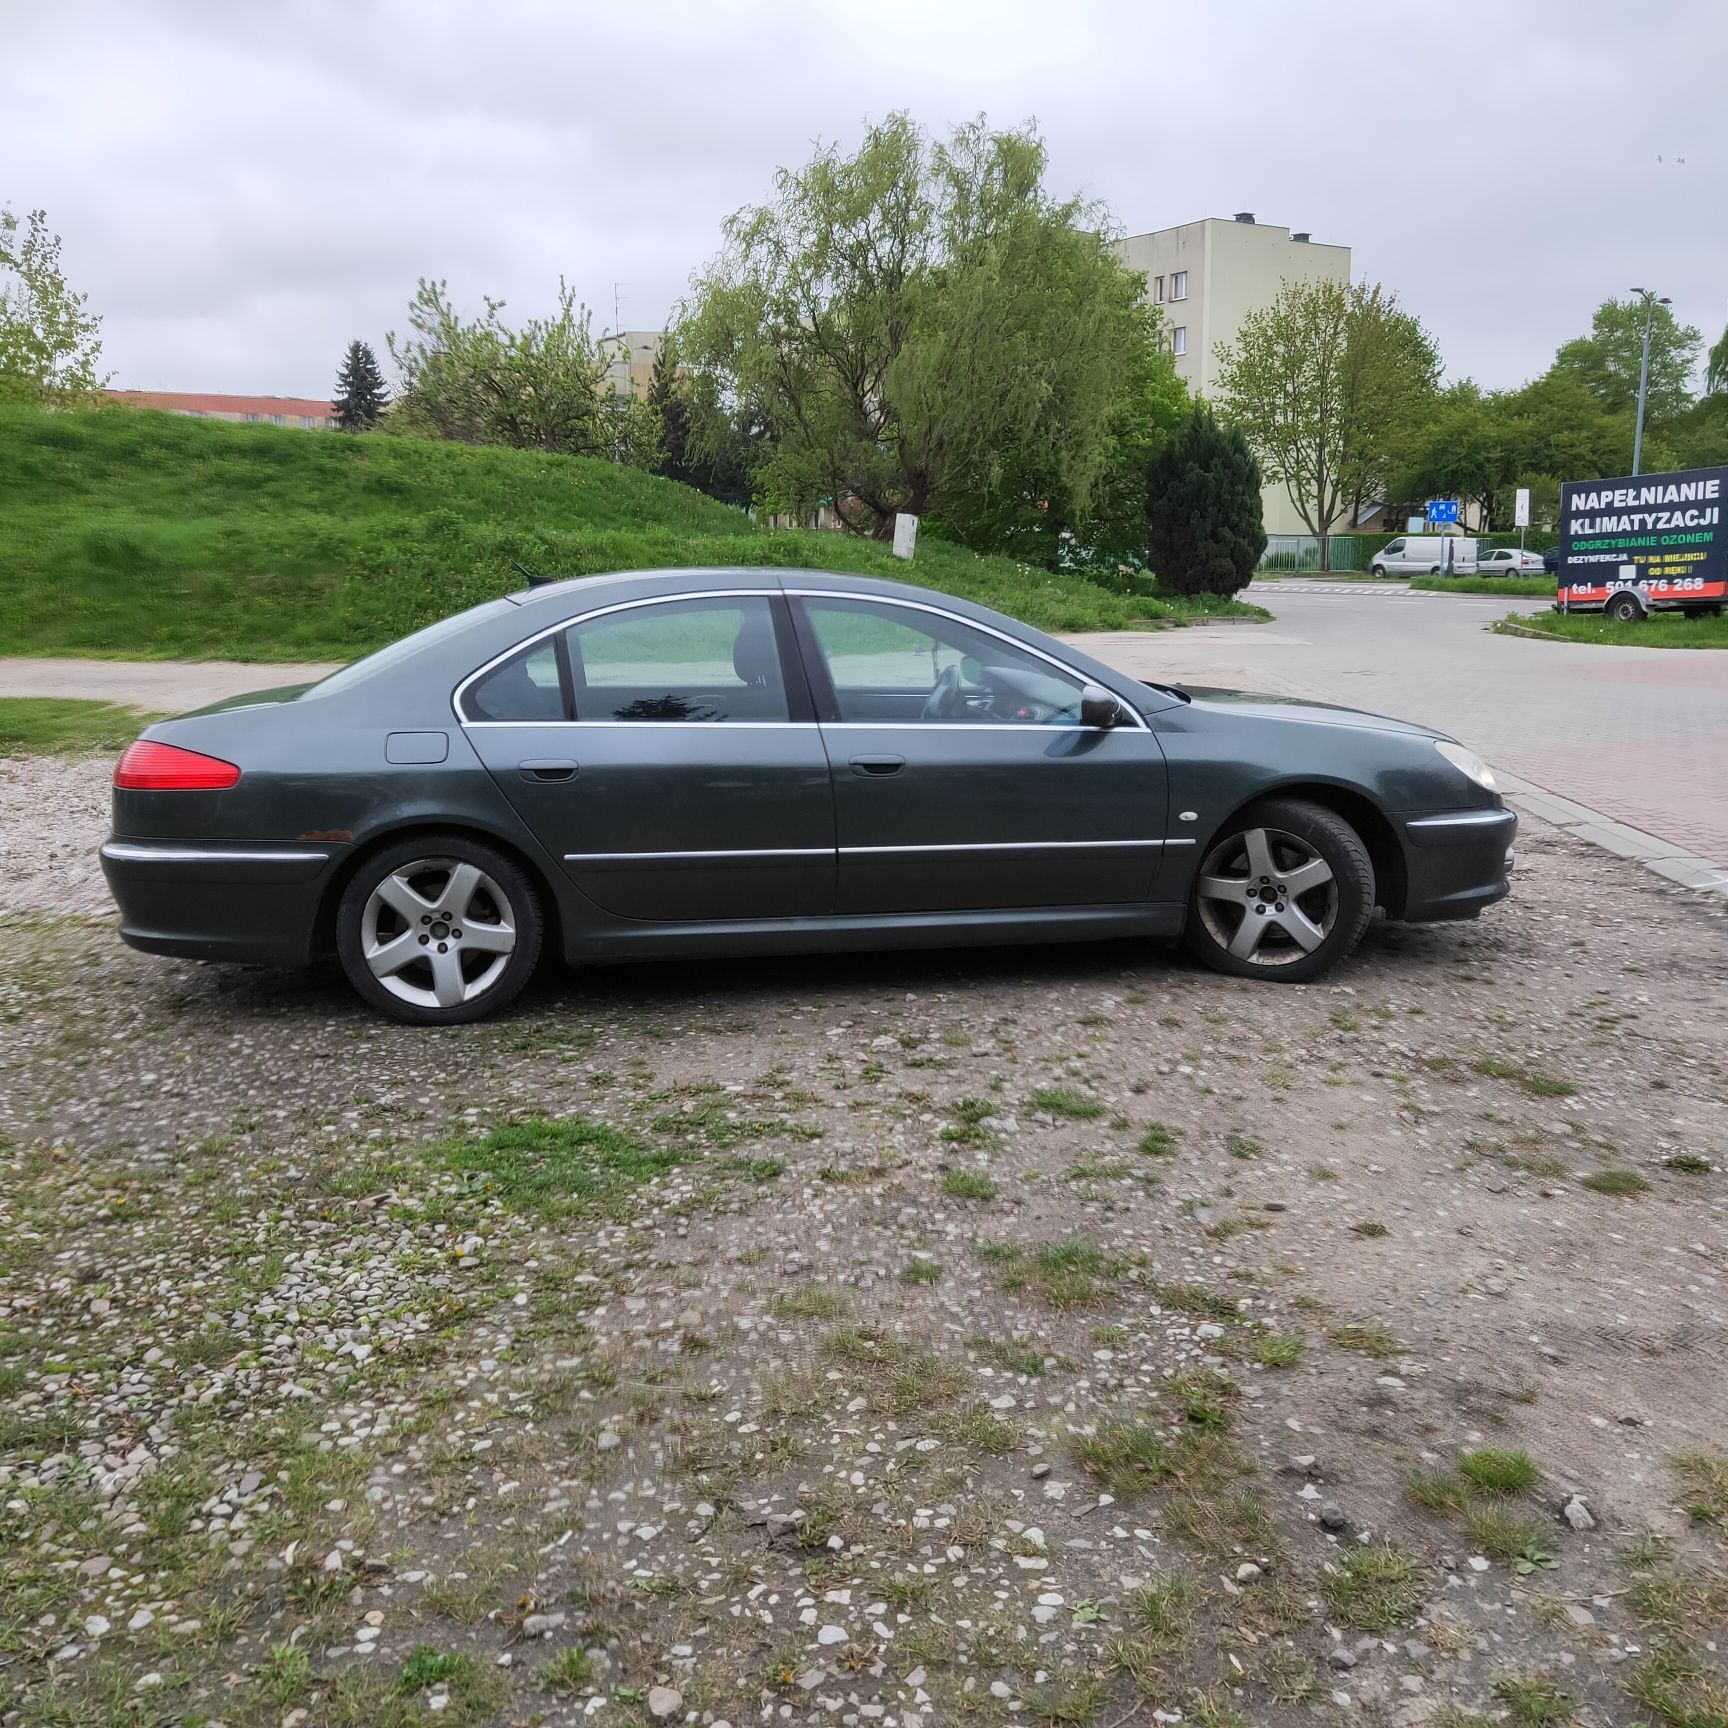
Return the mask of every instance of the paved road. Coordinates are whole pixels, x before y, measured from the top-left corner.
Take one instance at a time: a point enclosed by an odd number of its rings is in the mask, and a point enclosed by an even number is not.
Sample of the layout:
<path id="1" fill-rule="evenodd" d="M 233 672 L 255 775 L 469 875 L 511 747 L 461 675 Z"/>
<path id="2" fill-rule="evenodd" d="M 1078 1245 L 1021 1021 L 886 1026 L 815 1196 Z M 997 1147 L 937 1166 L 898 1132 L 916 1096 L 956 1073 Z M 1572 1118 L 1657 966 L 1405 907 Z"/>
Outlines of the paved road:
<path id="1" fill-rule="evenodd" d="M 1221 625 L 1170 632 L 1077 636 L 1070 639 L 1137 676 L 1265 689 L 1333 701 L 1435 725 L 1461 738 L 1502 769 L 1703 859 L 1728 866 L 1728 654 L 1571 645 L 1489 635 L 1484 627 L 1516 603 L 1537 611 L 1543 603 L 1322 581 L 1256 583 L 1253 595 L 1276 614 L 1272 625 Z M 161 712 L 183 709 L 247 690 L 317 677 L 328 667 L 0 659 L 0 695 L 92 696 Z"/>
<path id="2" fill-rule="evenodd" d="M 1705 858 L 1728 864 L 1728 653 L 1587 646 L 1492 635 L 1484 627 L 1515 604 L 1535 612 L 1545 603 L 1345 584 L 1256 583 L 1253 596 L 1275 613 L 1272 626 L 1217 626 L 1150 635 L 1081 636 L 1072 640 L 1137 676 L 1234 685 L 1316 697 L 1437 726 L 1470 744 L 1499 768 Z"/>

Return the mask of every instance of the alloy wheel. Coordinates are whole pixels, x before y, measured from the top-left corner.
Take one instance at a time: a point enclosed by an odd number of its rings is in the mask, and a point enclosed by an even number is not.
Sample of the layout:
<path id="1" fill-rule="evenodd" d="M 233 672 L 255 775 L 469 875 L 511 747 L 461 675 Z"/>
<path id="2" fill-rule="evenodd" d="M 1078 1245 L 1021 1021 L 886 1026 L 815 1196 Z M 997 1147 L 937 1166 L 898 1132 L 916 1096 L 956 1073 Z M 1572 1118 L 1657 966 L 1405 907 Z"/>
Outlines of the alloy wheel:
<path id="1" fill-rule="evenodd" d="M 1227 837 L 1209 853 L 1202 865 L 1196 886 L 1197 908 L 1208 934 L 1233 958 L 1269 968 L 1292 964 L 1318 949 L 1332 933 L 1340 908 L 1339 886 L 1331 866 L 1311 843 L 1283 830 L 1257 826 Z"/>
<path id="2" fill-rule="evenodd" d="M 403 864 L 382 878 L 369 893 L 360 922 L 361 957 L 381 986 L 404 1002 L 427 1008 L 451 1008 L 474 1000 L 498 982 L 517 945 L 517 919 L 508 899 L 493 878 L 473 864 L 449 858 L 425 858 Z"/>

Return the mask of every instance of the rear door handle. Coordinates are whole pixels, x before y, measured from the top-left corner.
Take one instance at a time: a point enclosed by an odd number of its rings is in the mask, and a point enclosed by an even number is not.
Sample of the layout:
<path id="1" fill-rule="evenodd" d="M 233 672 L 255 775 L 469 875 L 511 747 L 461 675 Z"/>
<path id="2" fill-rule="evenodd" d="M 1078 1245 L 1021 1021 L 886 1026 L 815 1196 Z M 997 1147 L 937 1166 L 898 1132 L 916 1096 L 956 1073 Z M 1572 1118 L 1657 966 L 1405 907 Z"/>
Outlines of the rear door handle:
<path id="1" fill-rule="evenodd" d="M 520 778 L 531 783 L 552 783 L 572 780 L 579 774 L 579 767 L 576 762 L 564 759 L 530 759 L 520 762 L 518 771 Z"/>
<path id="2" fill-rule="evenodd" d="M 905 757 L 885 754 L 859 756 L 849 759 L 852 772 L 861 777 L 887 777 L 898 773 L 905 765 Z"/>

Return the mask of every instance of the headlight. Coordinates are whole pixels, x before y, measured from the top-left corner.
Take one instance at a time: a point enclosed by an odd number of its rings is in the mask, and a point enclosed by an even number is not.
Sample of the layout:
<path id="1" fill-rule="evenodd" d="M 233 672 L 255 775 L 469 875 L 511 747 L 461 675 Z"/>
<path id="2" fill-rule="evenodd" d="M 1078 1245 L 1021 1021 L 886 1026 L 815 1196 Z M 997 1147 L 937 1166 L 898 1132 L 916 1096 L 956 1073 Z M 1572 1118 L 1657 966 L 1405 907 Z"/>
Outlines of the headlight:
<path id="1" fill-rule="evenodd" d="M 1492 771 L 1484 760 L 1474 752 L 1453 741 L 1443 739 L 1434 741 L 1438 753 L 1474 783 L 1491 792 L 1498 790 Z"/>

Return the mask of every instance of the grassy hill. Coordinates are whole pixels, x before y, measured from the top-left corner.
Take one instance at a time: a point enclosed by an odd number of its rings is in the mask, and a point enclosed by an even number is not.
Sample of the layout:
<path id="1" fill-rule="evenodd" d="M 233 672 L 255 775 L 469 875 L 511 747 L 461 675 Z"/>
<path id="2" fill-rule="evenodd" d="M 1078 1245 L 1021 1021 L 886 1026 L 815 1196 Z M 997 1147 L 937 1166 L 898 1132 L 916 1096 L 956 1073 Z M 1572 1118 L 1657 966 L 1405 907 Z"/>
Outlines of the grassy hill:
<path id="1" fill-rule="evenodd" d="M 912 567 L 851 536 L 770 530 L 686 487 L 603 462 L 517 451 L 203 421 L 125 409 L 58 415 L 0 409 L 0 654 L 75 654 L 275 660 L 351 658 L 441 616 L 522 584 L 510 563 L 567 577 L 628 568 L 733 564 L 838 569 L 910 579 L 966 596 L 1048 629 L 1119 629 L 1239 607 L 1125 598 L 1078 577 L 1060 576 L 923 538 Z"/>

